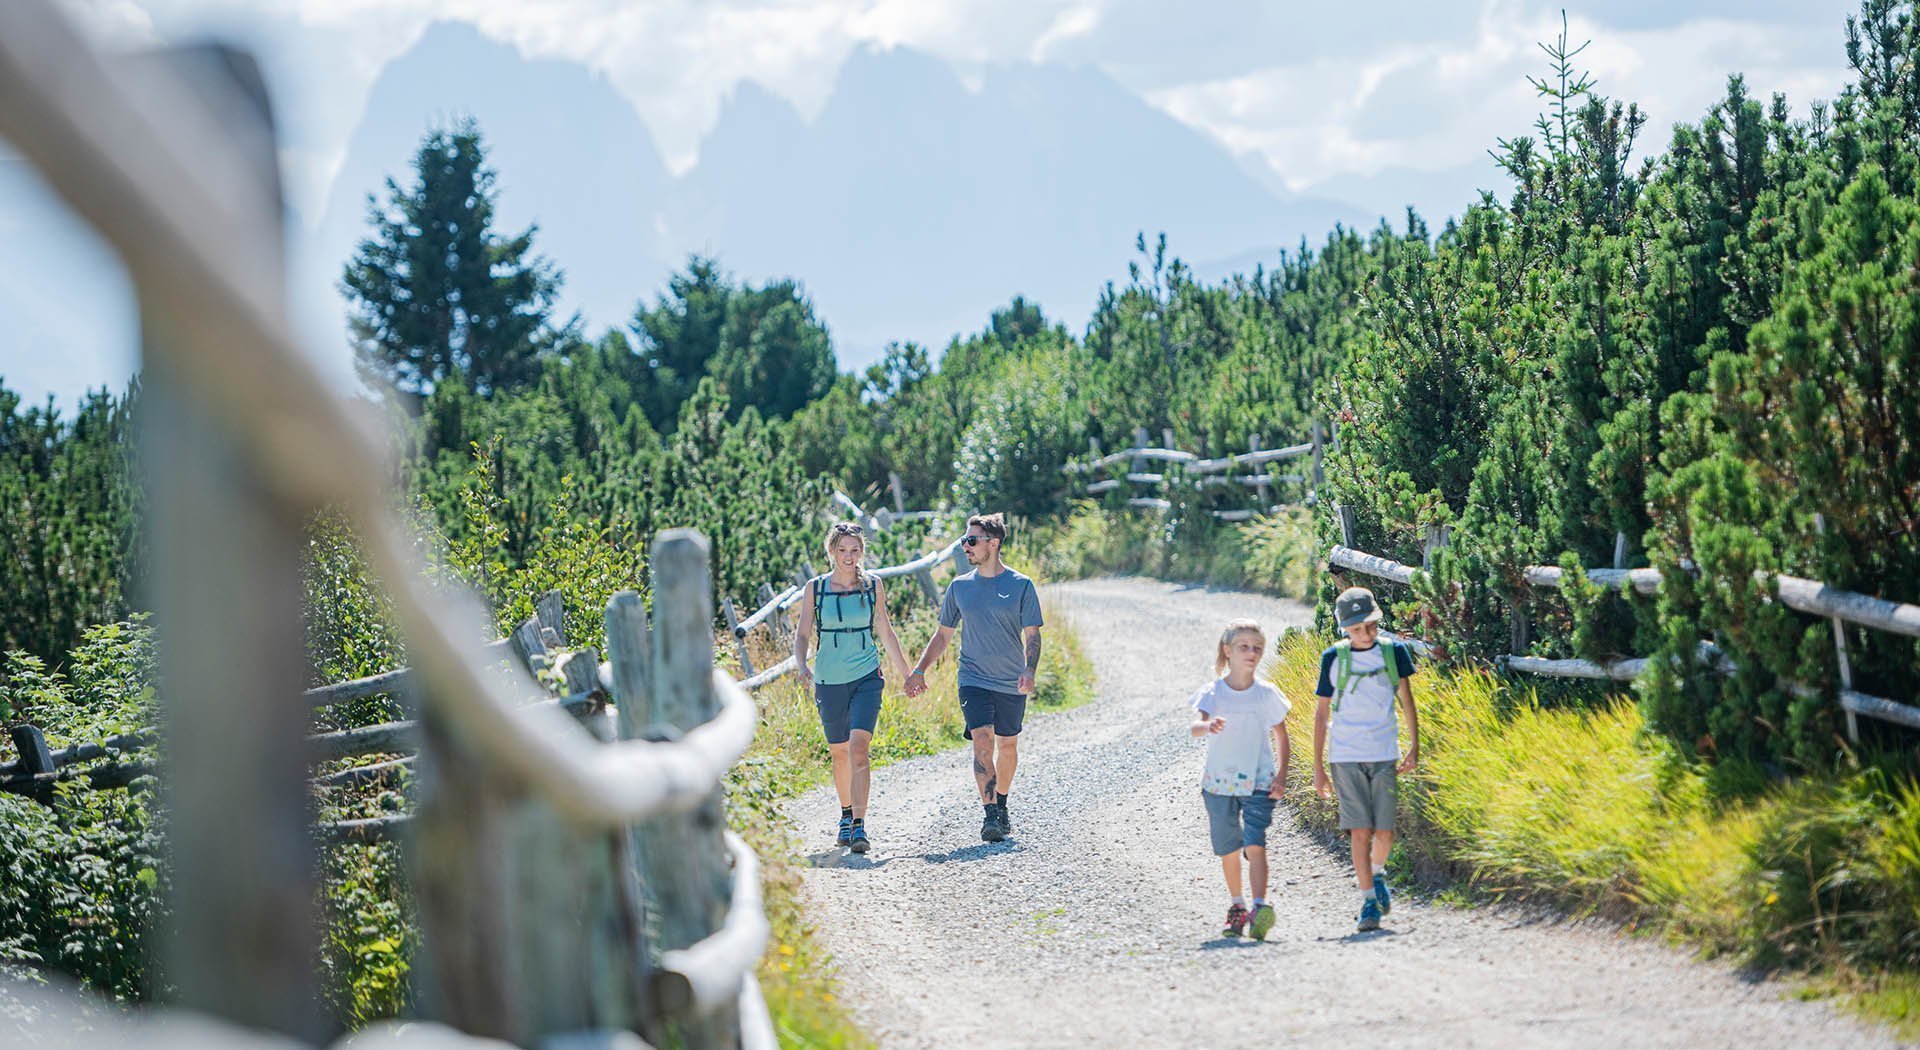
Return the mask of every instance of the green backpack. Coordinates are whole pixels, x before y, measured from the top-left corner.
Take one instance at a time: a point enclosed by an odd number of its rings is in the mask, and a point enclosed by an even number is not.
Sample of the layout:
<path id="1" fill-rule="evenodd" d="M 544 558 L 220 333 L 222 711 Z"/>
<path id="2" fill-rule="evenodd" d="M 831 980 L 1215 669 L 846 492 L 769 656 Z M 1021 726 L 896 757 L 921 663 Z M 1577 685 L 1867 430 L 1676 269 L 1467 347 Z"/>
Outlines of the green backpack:
<path id="1" fill-rule="evenodd" d="M 1352 667 L 1351 639 L 1343 639 L 1335 644 L 1336 658 L 1334 693 L 1331 709 L 1337 713 L 1351 681 L 1356 675 Z M 1400 677 L 1398 669 L 1400 643 L 1382 638 L 1376 643 L 1383 647 L 1383 669 L 1387 676 L 1391 694 L 1396 697 Z M 1358 677 L 1368 677 L 1381 671 L 1358 672 Z"/>

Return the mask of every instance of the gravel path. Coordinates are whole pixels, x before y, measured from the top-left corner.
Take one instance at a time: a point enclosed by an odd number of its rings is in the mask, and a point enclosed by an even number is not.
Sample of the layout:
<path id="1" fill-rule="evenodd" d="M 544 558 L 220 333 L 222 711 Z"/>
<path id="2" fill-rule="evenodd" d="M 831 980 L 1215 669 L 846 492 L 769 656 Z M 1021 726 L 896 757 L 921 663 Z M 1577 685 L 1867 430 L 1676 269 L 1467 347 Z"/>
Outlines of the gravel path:
<path id="1" fill-rule="evenodd" d="M 1792 1047 L 1893 1046 L 1895 1040 L 1820 1003 L 1790 1000 L 1781 985 L 1756 981 L 1600 924 L 1557 921 L 1516 909 L 1431 907 L 1402 895 L 1380 933 L 1354 935 L 1352 874 L 1280 809 L 1269 837 L 1278 924 L 1265 944 L 1220 938 L 1225 893 L 1208 847 L 1197 785 L 1203 746 L 1187 737 L 1181 703 L 1211 672 L 1211 644 L 1228 618 L 1254 614 L 1272 634 L 1311 615 L 1300 603 L 1137 579 L 1108 579 L 1053 586 L 1049 596 L 1073 621 L 1098 672 L 1099 696 L 1090 706 L 1029 721 L 1011 808 L 1016 833 L 1007 843 L 984 844 L 967 755 L 961 750 L 878 769 L 872 803 L 874 851 L 862 859 L 830 846 L 837 805 L 829 788 L 802 796 L 789 809 L 813 852 L 804 885 L 810 913 L 837 965 L 859 1021 L 886 1047 L 1211 1047 L 1279 1039 L 1316 1046 Z"/>

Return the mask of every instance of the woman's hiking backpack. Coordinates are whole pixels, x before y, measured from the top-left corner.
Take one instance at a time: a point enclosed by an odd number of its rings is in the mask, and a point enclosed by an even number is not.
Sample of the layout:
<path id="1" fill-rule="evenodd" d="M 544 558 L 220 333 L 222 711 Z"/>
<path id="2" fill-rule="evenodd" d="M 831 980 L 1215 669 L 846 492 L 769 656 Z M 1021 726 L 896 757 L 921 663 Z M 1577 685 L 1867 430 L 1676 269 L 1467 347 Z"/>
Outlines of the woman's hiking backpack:
<path id="1" fill-rule="evenodd" d="M 836 634 L 835 645 L 839 643 L 838 635 L 847 633 L 864 634 L 861 643 L 863 647 L 872 644 L 871 635 L 875 617 L 877 577 L 862 571 L 860 593 L 865 597 L 869 616 L 866 625 L 859 627 L 825 628 L 822 615 L 829 577 L 825 574 L 815 577 L 812 588 L 814 623 L 821 640 L 829 633 Z M 850 592 L 833 592 L 836 599 L 847 596 Z"/>

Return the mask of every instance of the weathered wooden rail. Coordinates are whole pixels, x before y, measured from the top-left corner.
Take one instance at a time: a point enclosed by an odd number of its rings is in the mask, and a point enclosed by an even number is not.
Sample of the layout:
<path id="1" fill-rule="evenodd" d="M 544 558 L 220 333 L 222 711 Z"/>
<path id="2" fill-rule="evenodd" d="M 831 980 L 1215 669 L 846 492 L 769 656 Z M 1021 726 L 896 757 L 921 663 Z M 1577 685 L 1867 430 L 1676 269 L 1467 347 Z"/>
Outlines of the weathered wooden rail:
<path id="1" fill-rule="evenodd" d="M 1920 707 L 1854 690 L 1843 624 L 1920 638 L 1920 606 L 1842 590 L 1817 581 L 1786 574 L 1757 571 L 1754 578 L 1771 589 L 1773 598 L 1789 608 L 1828 619 L 1833 625 L 1839 676 L 1838 699 L 1846 715 L 1849 736 L 1857 740 L 1859 715 L 1920 729 Z M 1500 664 L 1510 670 L 1540 676 L 1630 682 L 1644 673 L 1650 661 L 1641 656 L 1602 663 L 1583 659 L 1554 659 L 1530 656 L 1515 652 L 1500 657 Z M 1425 570 L 1344 545 L 1335 545 L 1326 556 L 1329 566 L 1409 586 Z M 1582 569 L 1587 580 L 1604 587 L 1650 595 L 1659 592 L 1664 578 L 1657 568 L 1624 568 L 1625 536 L 1616 539 L 1615 567 Z M 1568 573 L 1558 566 L 1523 566 L 1521 576 L 1534 588 L 1561 588 L 1568 582 Z M 1721 674 L 1733 674 L 1738 667 L 1711 643 L 1702 642 L 1697 660 Z M 1449 541 L 1445 530 L 1431 530 L 1426 540 L 1425 560 Z M 1352 542 L 1351 514 L 1338 504 L 1333 509 L 1345 542 Z M 1813 696 L 1819 691 L 1803 683 L 1783 682 L 1783 687 L 1801 696 Z M 1516 625 L 1515 639 L 1524 639 L 1525 627 Z"/>
<path id="2" fill-rule="evenodd" d="M 316 843 L 309 829 L 312 705 L 306 694 L 301 572 L 305 522 L 324 508 L 343 513 L 359 537 L 415 661 L 405 692 L 416 702 L 421 794 L 406 852 L 422 930 L 420 1012 L 447 1025 L 392 1030 L 382 1041 L 393 1046 L 485 1045 L 469 1035 L 530 1046 L 630 1046 L 670 1039 L 690 1047 L 772 1047 L 774 1038 L 752 972 L 766 935 L 751 853 L 723 830 L 719 780 L 750 742 L 756 718 L 750 696 L 713 664 L 707 545 L 698 534 L 674 529 L 656 538 L 651 559 L 654 623 L 631 591 L 607 606 L 610 689 L 592 650 L 560 655 L 555 665 L 577 705 L 524 703 L 540 688 L 524 667 L 501 671 L 462 640 L 482 637 L 483 608 L 432 584 L 380 481 L 388 475 L 381 443 L 292 338 L 287 306 L 278 146 L 263 81 L 250 56 L 218 45 L 172 50 L 134 62 L 103 58 L 50 0 L 0 3 L 0 131 L 120 256 L 139 294 L 143 327 L 143 471 L 149 502 L 165 757 L 158 777 L 169 817 L 171 918 L 161 951 L 175 1008 L 231 1023 L 194 1031 L 191 1043 L 214 1048 L 257 1045 L 261 1030 L 315 1045 L 333 1035 L 317 989 Z M 383 817 L 338 830 L 350 839 L 396 821 Z"/>
<path id="3" fill-rule="evenodd" d="M 1171 430 L 1163 431 L 1163 446 L 1151 446 L 1146 428 L 1136 427 L 1133 447 L 1102 455 L 1098 442 L 1090 439 L 1088 461 L 1064 464 L 1062 471 L 1069 475 L 1096 474 L 1126 464 L 1124 474 L 1089 482 L 1080 490 L 1087 495 L 1099 495 L 1131 485 L 1165 488 L 1170 476 L 1167 472 L 1147 470 L 1147 464 L 1156 462 L 1177 465 L 1188 484 L 1198 491 L 1228 485 L 1255 490 L 1255 507 L 1209 510 L 1210 516 L 1223 521 L 1244 521 L 1282 511 L 1289 504 L 1270 502 L 1269 489 L 1279 483 L 1311 483 L 1302 504 L 1312 504 L 1323 477 L 1321 430 L 1316 422 L 1309 442 L 1277 449 L 1262 449 L 1260 437 L 1251 438 L 1249 452 L 1209 459 L 1175 447 Z M 1261 469 L 1249 474 L 1234 472 L 1305 456 L 1312 458 L 1308 474 L 1271 474 Z M 1174 502 L 1161 496 L 1129 496 L 1125 505 L 1139 509 L 1169 510 Z"/>

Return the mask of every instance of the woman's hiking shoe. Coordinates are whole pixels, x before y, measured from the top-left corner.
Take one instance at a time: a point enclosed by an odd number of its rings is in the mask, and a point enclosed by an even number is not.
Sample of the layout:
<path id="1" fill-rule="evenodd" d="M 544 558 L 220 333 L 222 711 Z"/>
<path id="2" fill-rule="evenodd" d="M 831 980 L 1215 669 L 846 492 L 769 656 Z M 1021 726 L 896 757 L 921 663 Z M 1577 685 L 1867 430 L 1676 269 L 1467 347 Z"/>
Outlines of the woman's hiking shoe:
<path id="1" fill-rule="evenodd" d="M 1375 900 L 1370 896 L 1362 906 L 1357 923 L 1357 932 L 1370 932 L 1380 929 L 1381 912 Z"/>
<path id="2" fill-rule="evenodd" d="M 844 816 L 839 821 L 836 845 L 846 847 L 852 843 L 854 823 L 852 816 Z"/>
<path id="3" fill-rule="evenodd" d="M 1234 937 L 1241 936 L 1247 925 L 1249 918 L 1248 910 L 1242 904 L 1231 904 L 1228 910 L 1223 931 L 1223 936 Z"/>
<path id="4" fill-rule="evenodd" d="M 1276 918 L 1275 913 L 1271 906 L 1263 903 L 1254 908 L 1248 921 L 1249 932 L 1252 938 L 1257 941 L 1264 941 L 1267 935 L 1275 924 Z"/>
<path id="5" fill-rule="evenodd" d="M 1002 830 L 997 809 L 989 805 L 985 810 L 980 834 L 983 841 L 991 843 L 1001 842 L 1007 834 Z"/>
<path id="6" fill-rule="evenodd" d="M 851 827 L 850 846 L 852 852 L 856 854 L 864 854 L 868 852 L 870 845 L 864 820 L 854 820 Z"/>
<path id="7" fill-rule="evenodd" d="M 1383 877 L 1376 876 L 1373 881 L 1373 899 L 1382 917 L 1390 914 L 1392 904 L 1390 891 Z"/>

